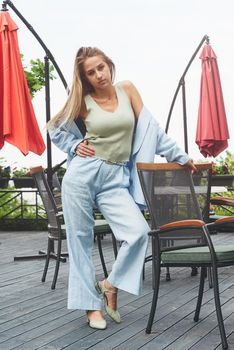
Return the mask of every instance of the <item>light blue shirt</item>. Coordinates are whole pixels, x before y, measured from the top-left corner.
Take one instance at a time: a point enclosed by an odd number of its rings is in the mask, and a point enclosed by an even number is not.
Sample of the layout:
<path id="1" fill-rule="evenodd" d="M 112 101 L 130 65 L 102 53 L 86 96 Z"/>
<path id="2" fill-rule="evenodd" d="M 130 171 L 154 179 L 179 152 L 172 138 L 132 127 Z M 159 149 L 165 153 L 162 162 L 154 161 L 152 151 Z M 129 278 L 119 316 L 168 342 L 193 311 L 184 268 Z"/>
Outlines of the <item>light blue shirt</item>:
<path id="1" fill-rule="evenodd" d="M 168 162 L 176 162 L 180 164 L 185 164 L 189 159 L 188 154 L 183 151 L 172 138 L 168 136 L 144 105 L 140 113 L 135 131 L 133 143 L 132 154 L 128 166 L 130 170 L 130 184 L 129 191 L 136 203 L 141 206 L 145 206 L 145 202 L 137 172 L 136 163 L 139 162 L 154 162 L 155 154 L 160 155 L 165 157 Z M 67 153 L 67 158 L 68 164 L 75 155 L 76 146 L 84 139 L 80 131 L 74 122 L 69 126 L 65 123 L 50 131 L 50 137 L 53 143 L 61 150 Z"/>

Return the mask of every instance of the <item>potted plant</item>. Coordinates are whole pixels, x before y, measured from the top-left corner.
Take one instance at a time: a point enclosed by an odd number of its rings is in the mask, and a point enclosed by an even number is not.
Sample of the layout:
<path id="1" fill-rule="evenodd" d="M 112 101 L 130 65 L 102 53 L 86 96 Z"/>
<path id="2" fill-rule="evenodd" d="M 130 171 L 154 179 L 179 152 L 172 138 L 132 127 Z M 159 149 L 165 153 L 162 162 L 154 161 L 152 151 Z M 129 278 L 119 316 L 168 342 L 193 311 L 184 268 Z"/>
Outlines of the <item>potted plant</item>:
<path id="1" fill-rule="evenodd" d="M 11 171 L 10 166 L 6 166 L 6 162 L 4 158 L 2 157 L 0 157 L 0 188 L 4 188 L 8 187 L 8 183 L 10 179 L 10 175 Z"/>
<path id="2" fill-rule="evenodd" d="M 22 168 L 14 168 L 12 172 L 12 179 L 16 188 L 33 188 L 35 187 L 35 183 L 33 178 L 31 177 L 29 168 L 24 167 Z"/>
<path id="3" fill-rule="evenodd" d="M 234 177 L 234 155 L 227 151 L 224 159 L 222 158 L 218 161 L 219 162 L 213 163 L 212 172 L 212 177 L 211 184 L 214 186 L 229 186 L 229 187 L 233 185 Z"/>

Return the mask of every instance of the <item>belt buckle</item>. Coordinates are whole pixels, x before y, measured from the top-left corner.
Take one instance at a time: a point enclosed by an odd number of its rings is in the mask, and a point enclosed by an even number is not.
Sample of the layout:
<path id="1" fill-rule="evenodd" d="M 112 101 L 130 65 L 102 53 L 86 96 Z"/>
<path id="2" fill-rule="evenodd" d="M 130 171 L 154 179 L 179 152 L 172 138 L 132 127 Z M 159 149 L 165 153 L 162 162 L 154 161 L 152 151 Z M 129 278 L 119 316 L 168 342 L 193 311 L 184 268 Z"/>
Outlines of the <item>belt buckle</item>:
<path id="1" fill-rule="evenodd" d="M 108 164 L 113 164 L 113 162 L 106 160 L 105 159 L 105 163 Z"/>
<path id="2" fill-rule="evenodd" d="M 105 161 L 107 164 L 111 164 L 114 165 L 112 164 L 117 165 L 124 165 L 127 163 L 121 162 L 117 162 L 107 160 Z"/>

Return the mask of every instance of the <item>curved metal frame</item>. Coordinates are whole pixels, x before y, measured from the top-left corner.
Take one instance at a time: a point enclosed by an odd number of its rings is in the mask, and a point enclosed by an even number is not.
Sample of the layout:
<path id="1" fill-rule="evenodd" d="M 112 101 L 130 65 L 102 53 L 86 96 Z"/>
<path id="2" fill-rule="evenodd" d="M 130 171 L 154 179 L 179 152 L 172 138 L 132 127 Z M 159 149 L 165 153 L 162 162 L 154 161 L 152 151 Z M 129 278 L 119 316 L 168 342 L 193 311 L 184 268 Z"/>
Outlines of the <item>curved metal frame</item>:
<path id="1" fill-rule="evenodd" d="M 206 34 L 202 39 L 191 58 L 188 63 L 180 79 L 171 104 L 166 124 L 165 130 L 166 134 L 168 131 L 172 113 L 177 96 L 181 87 L 182 87 L 182 97 L 183 115 L 184 135 L 184 148 L 186 153 L 188 153 L 188 146 L 187 125 L 187 120 L 186 101 L 185 80 L 185 76 L 193 61 L 200 49 L 205 41 L 208 45 L 209 43 L 209 38 Z"/>
<path id="2" fill-rule="evenodd" d="M 12 2 L 13 1 L 8 0 L 4 0 L 3 2 L 1 11 L 8 11 L 7 6 L 7 5 L 11 7 L 12 9 L 16 14 L 22 21 L 31 32 L 40 44 L 44 50 L 48 58 L 53 64 L 65 88 L 68 92 L 68 86 L 66 81 L 61 70 L 60 69 L 52 54 L 48 48 L 40 37 L 37 33 L 32 26 L 19 11 Z"/>

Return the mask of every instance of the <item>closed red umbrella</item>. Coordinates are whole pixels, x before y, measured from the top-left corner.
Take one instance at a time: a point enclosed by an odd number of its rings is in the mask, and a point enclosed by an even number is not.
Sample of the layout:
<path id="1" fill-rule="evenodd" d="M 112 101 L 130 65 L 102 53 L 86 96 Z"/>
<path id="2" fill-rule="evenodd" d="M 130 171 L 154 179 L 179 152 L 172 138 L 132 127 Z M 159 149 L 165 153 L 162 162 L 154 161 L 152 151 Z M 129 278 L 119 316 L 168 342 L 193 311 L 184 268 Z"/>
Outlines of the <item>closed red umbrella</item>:
<path id="1" fill-rule="evenodd" d="M 5 140 L 15 146 L 26 156 L 30 150 L 35 153 L 41 155 L 45 149 L 45 144 L 39 129 L 33 108 L 29 91 L 23 69 L 18 45 L 17 32 L 18 27 L 11 18 L 8 12 L 6 11 L 0 13 L 0 97 L 0 149 L 3 147 Z"/>
<path id="2" fill-rule="evenodd" d="M 218 67 L 217 62 L 217 58 L 211 46 L 208 43 L 203 49 L 200 57 L 202 61 L 202 68 L 201 83 L 200 98 L 197 127 L 196 138 L 196 142 L 200 151 L 204 157 L 211 156 L 215 157 L 228 147 L 229 134 L 222 91 L 222 90 Z"/>

